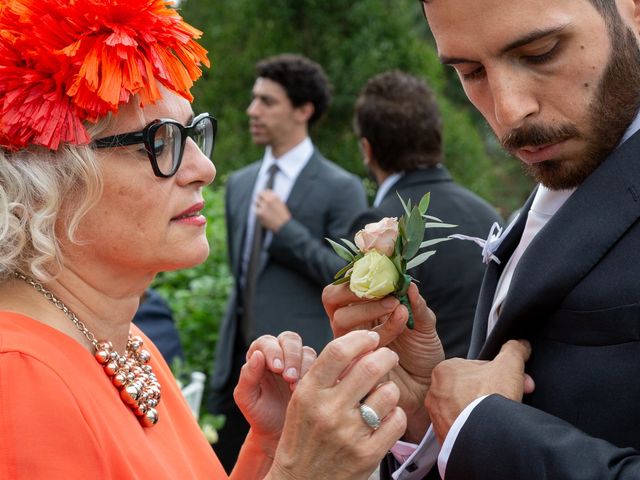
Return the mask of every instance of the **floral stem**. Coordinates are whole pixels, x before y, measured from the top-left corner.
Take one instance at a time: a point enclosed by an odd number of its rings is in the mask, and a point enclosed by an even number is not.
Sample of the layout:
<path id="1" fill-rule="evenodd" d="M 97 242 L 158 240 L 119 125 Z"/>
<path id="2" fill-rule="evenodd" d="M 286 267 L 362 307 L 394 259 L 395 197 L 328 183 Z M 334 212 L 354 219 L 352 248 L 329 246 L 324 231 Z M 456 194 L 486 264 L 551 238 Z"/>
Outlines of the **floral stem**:
<path id="1" fill-rule="evenodd" d="M 402 294 L 404 295 L 396 295 L 396 296 L 402 305 L 403 305 L 407 308 L 408 312 L 408 317 L 407 324 L 406 324 L 409 329 L 413 329 L 414 327 L 414 318 L 412 313 L 412 309 L 407 294 Z"/>

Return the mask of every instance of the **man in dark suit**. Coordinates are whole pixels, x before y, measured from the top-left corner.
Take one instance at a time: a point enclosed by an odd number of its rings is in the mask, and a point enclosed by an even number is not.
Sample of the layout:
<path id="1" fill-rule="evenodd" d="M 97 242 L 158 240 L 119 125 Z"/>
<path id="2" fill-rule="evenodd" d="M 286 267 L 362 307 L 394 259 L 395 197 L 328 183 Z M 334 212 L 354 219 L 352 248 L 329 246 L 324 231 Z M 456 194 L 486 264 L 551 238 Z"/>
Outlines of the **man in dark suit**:
<path id="1" fill-rule="evenodd" d="M 472 236 L 485 236 L 494 222 L 501 222 L 500 216 L 489 204 L 473 193 L 454 182 L 442 161 L 442 120 L 434 94 L 423 80 L 399 71 L 392 71 L 372 77 L 362 89 L 355 105 L 355 125 L 365 165 L 379 186 L 373 206 L 358 217 L 351 228 L 353 234 L 368 223 L 376 222 L 385 217 L 400 217 L 404 211 L 398 195 L 416 205 L 425 193 L 431 192 L 429 214 L 460 227 L 460 231 Z M 468 350 L 476 303 L 484 271 L 477 247 L 468 242 L 448 242 L 437 246 L 437 255 L 409 272 L 417 280 L 420 292 L 438 318 L 438 333 L 448 357 L 465 357 Z M 426 229 L 425 240 L 445 236 L 451 232 L 441 229 Z"/>
<path id="2" fill-rule="evenodd" d="M 455 67 L 466 92 L 504 145 L 540 183 L 518 217 L 493 251 L 494 259 L 487 268 L 477 309 L 468 360 L 453 359 L 440 362 L 439 353 L 424 346 L 428 312 L 416 319 L 416 330 L 399 332 L 395 314 L 378 330 L 400 355 L 400 367 L 394 376 L 414 379 L 404 397 L 412 432 L 406 439 L 417 441 L 430 422 L 438 442 L 428 440 L 400 469 L 398 479 L 423 478 L 436 462 L 446 480 L 542 479 L 583 480 L 628 480 L 640 478 L 640 288 L 640 132 L 640 48 L 640 3 L 634 0 L 426 0 L 422 3 L 442 61 Z M 353 317 L 347 322 L 344 310 L 339 317 L 341 331 L 371 319 L 350 307 Z M 332 310 L 351 301 L 334 286 L 324 298 Z M 419 397 L 428 390 L 425 403 L 430 420 L 419 413 Z M 407 452 L 396 452 L 403 461 Z"/>
<path id="3" fill-rule="evenodd" d="M 333 336 L 321 302 L 322 289 L 344 264 L 326 242 L 325 237 L 336 239 L 346 236 L 354 216 L 366 208 L 366 197 L 361 180 L 324 158 L 311 142 L 307 131 L 322 115 L 329 104 L 330 86 L 321 66 L 300 55 L 281 55 L 258 62 L 252 100 L 247 110 L 253 142 L 266 147 L 264 158 L 232 174 L 226 185 L 226 215 L 230 264 L 235 283 L 219 337 L 209 410 L 226 415 L 226 423 L 220 434 L 220 440 L 214 447 L 227 471 L 231 470 L 248 427 L 232 396 L 249 344 L 263 334 L 277 335 L 286 330 L 297 331 L 306 343 L 319 351 Z M 297 379 L 297 372 L 285 372 L 285 376 Z"/>

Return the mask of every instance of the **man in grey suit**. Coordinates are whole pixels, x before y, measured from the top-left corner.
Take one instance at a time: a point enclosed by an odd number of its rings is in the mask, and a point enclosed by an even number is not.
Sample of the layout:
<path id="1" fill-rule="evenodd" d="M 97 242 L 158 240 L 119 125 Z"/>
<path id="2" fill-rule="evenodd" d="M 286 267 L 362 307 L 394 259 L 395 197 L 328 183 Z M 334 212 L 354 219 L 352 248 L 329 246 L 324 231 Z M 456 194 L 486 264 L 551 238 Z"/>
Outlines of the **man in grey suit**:
<path id="1" fill-rule="evenodd" d="M 377 75 L 369 80 L 360 93 L 355 106 L 355 126 L 366 166 L 379 185 L 373 206 L 358 217 L 351 229 L 354 233 L 368 223 L 376 222 L 385 217 L 400 217 L 404 211 L 398 195 L 416 205 L 425 193 L 431 192 L 431 201 L 428 213 L 446 222 L 459 225 L 461 233 L 472 236 L 484 236 L 494 223 L 500 224 L 502 220 L 496 210 L 485 201 L 455 182 L 443 164 L 442 137 L 442 120 L 434 93 L 423 80 L 399 71 L 392 71 Z M 480 261 L 477 247 L 468 242 L 448 242 L 437 246 L 437 255 L 409 272 L 418 282 L 418 289 L 438 318 L 438 332 L 447 357 L 465 357 L 468 350 L 477 298 L 484 273 L 484 265 Z M 440 229 L 426 229 L 425 240 L 443 236 L 451 232 Z"/>
<path id="2" fill-rule="evenodd" d="M 226 185 L 226 216 L 230 264 L 235 283 L 219 337 L 209 410 L 226 416 L 226 423 L 214 448 L 227 471 L 231 470 L 248 427 L 233 400 L 233 391 L 250 342 L 264 334 L 276 335 L 288 329 L 299 333 L 306 344 L 320 351 L 333 337 L 321 300 L 322 288 L 333 280 L 334 274 L 345 264 L 332 250 L 324 238 L 344 238 L 354 217 L 366 207 L 366 197 L 361 180 L 324 158 L 310 140 L 308 130 L 324 113 L 330 101 L 330 85 L 320 65 L 300 55 L 280 55 L 258 62 L 252 100 L 247 110 L 253 142 L 266 147 L 264 158 L 232 174 Z M 297 372 L 285 372 L 285 376 L 297 379 Z"/>
<path id="3" fill-rule="evenodd" d="M 408 380 L 403 402 L 409 415 L 407 440 L 418 441 L 430 423 L 438 443 L 426 438 L 422 446 L 397 472 L 397 479 L 437 478 L 437 470 L 449 480 L 557 479 L 568 480 L 635 480 L 640 478 L 640 171 L 640 1 L 631 0 L 423 0 L 423 8 L 436 41 L 441 62 L 454 66 L 470 100 L 481 112 L 505 148 L 518 158 L 539 183 L 508 232 L 489 249 L 492 257 L 480 292 L 468 360 L 454 359 L 439 362 L 436 342 L 423 338 L 426 314 L 416 320 L 415 331 L 401 331 L 389 320 L 378 330 L 400 356 L 400 367 L 392 376 Z M 371 319 L 353 312 L 348 322 L 344 310 L 339 314 L 341 332 Z M 349 305 L 350 299 L 334 286 L 326 297 L 327 304 Z M 398 451 L 383 471 L 388 473 L 409 455 Z M 418 408 L 426 392 L 426 412 Z"/>

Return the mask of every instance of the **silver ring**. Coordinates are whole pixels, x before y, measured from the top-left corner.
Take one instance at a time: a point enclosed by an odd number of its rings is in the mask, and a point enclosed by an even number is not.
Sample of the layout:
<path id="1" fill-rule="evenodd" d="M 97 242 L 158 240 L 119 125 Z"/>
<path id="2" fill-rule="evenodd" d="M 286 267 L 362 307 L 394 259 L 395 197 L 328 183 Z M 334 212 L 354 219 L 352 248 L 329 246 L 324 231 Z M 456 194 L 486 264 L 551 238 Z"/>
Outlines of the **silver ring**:
<path id="1" fill-rule="evenodd" d="M 374 409 L 364 403 L 362 403 L 359 408 L 361 416 L 363 420 L 368 426 L 374 430 L 377 430 L 379 427 L 381 422 L 380 418 Z"/>

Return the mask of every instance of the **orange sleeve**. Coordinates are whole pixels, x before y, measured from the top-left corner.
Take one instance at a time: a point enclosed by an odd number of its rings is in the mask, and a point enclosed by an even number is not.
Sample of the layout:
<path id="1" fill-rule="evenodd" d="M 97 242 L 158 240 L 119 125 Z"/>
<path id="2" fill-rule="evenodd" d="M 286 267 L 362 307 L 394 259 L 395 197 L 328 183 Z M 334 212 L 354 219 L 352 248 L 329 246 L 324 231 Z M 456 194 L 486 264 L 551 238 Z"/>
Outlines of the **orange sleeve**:
<path id="1" fill-rule="evenodd" d="M 75 397 L 63 379 L 42 362 L 24 353 L 9 352 L 0 354 L 0 478 L 32 480 L 45 479 L 110 478 L 109 469 L 101 457 L 98 440 L 90 428 Z M 92 392 L 87 388 L 86 395 L 91 396 Z"/>

